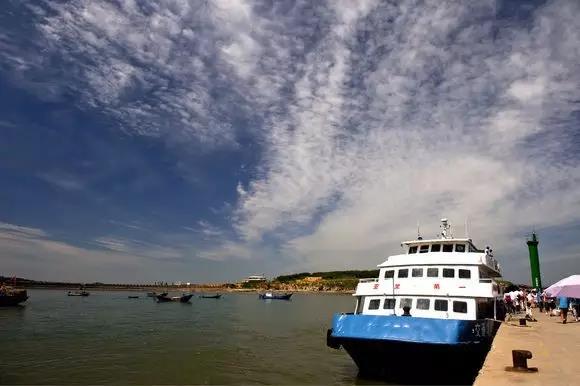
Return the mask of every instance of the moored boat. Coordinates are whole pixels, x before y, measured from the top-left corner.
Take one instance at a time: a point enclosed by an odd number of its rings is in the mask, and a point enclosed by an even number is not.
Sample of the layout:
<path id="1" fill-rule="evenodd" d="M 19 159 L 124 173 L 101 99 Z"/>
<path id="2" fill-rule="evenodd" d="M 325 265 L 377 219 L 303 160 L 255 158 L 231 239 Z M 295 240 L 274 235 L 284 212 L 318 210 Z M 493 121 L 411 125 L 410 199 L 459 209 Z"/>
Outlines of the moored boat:
<path id="1" fill-rule="evenodd" d="M 19 305 L 24 302 L 29 298 L 26 290 L 16 289 L 11 287 L 3 286 L 0 289 L 0 306 L 2 307 L 15 306 Z"/>
<path id="2" fill-rule="evenodd" d="M 193 294 L 186 294 L 179 296 L 170 297 L 165 294 L 161 294 L 156 297 L 158 302 L 160 303 L 171 302 L 175 302 L 188 303 L 193 296 Z"/>
<path id="3" fill-rule="evenodd" d="M 173 301 L 172 298 L 167 296 L 167 294 L 161 294 L 156 296 L 157 302 L 162 303 L 166 302 L 170 302 Z"/>
<path id="4" fill-rule="evenodd" d="M 290 300 L 290 299 L 293 294 L 294 293 L 290 293 L 278 294 L 270 292 L 267 292 L 263 294 L 259 294 L 259 299 L 266 300 L 272 299 L 273 300 Z"/>
<path id="5" fill-rule="evenodd" d="M 186 294 L 176 297 L 176 301 L 178 301 L 182 303 L 188 303 L 193 296 L 193 294 L 184 295 Z"/>
<path id="6" fill-rule="evenodd" d="M 90 293 L 86 291 L 82 290 L 83 291 L 68 291 L 67 296 L 75 296 L 86 297 L 90 295 Z"/>
<path id="7" fill-rule="evenodd" d="M 156 298 L 156 297 L 161 295 L 162 296 L 167 296 L 168 294 L 168 292 L 157 293 L 155 292 L 147 292 L 146 295 L 147 297 L 151 297 Z"/>
<path id="8" fill-rule="evenodd" d="M 199 298 L 210 299 L 219 299 L 223 296 L 220 294 L 216 294 L 214 295 L 200 295 Z"/>
<path id="9" fill-rule="evenodd" d="M 447 219 L 443 219 L 441 233 L 437 239 L 423 240 L 419 235 L 416 240 L 403 242 L 404 253 L 387 257 L 386 261 L 379 265 L 379 277 L 375 279 L 364 279 L 359 282 L 355 295 L 356 305 L 353 313 L 336 314 L 333 318 L 332 327 L 327 333 L 327 346 L 334 348 L 344 348 L 358 366 L 361 375 L 375 377 L 398 383 L 472 383 L 485 358 L 500 323 L 501 314 L 496 301 L 499 294 L 498 285 L 493 279 L 501 276 L 499 266 L 490 248 L 483 250 L 477 249 L 470 238 L 453 238 Z"/>

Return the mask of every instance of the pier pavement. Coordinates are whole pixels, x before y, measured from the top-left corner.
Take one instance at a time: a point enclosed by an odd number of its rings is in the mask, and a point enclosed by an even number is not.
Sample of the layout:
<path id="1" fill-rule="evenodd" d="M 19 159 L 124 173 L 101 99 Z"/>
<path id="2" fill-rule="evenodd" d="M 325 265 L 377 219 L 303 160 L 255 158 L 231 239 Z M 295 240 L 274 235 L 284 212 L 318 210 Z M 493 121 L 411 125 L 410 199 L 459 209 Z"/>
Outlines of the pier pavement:
<path id="1" fill-rule="evenodd" d="M 578 357 L 580 353 L 580 322 L 575 322 L 569 312 L 567 325 L 562 324 L 560 317 L 549 317 L 535 309 L 534 316 L 538 322 L 528 322 L 526 327 L 520 327 L 517 319 L 502 324 L 494 340 L 492 347 L 487 356 L 484 364 L 473 386 L 510 385 L 580 385 L 580 373 L 578 365 Z M 513 365 L 512 358 L 512 350 L 529 350 L 532 354 L 532 358 L 528 360 L 528 367 L 535 367 L 539 369 L 536 373 L 509 372 L 504 369 Z"/>

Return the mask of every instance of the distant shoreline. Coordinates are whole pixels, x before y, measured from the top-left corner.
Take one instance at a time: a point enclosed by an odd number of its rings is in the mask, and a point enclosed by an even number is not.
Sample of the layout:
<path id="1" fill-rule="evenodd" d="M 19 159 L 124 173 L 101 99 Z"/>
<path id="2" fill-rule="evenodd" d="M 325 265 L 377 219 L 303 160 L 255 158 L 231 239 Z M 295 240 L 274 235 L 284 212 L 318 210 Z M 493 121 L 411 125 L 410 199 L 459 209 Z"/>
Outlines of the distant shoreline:
<path id="1" fill-rule="evenodd" d="M 203 287 L 126 287 L 104 286 L 95 287 L 85 286 L 84 289 L 88 291 L 109 292 L 119 291 L 130 292 L 158 292 L 156 293 L 168 292 L 210 293 L 258 293 L 270 291 L 275 292 L 287 292 L 306 294 L 334 294 L 349 295 L 355 292 L 351 290 L 318 290 L 304 289 L 285 290 L 267 289 L 225 288 Z M 58 286 L 26 285 L 22 288 L 29 289 L 49 290 L 70 291 L 79 290 L 79 286 Z"/>

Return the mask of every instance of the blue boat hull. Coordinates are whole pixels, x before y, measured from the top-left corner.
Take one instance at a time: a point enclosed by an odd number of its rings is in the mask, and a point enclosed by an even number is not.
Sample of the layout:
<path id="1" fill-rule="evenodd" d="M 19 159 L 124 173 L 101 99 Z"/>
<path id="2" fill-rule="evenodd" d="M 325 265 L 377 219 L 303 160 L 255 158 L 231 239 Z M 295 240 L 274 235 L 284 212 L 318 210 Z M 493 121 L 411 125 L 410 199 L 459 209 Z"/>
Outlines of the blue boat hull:
<path id="1" fill-rule="evenodd" d="M 327 346 L 334 348 L 343 347 L 352 358 L 358 367 L 360 376 L 381 379 L 396 383 L 449 384 L 468 384 L 472 383 L 488 352 L 500 322 L 489 320 L 466 321 L 392 316 L 384 316 L 337 314 L 333 320 L 333 327 L 328 331 Z"/>

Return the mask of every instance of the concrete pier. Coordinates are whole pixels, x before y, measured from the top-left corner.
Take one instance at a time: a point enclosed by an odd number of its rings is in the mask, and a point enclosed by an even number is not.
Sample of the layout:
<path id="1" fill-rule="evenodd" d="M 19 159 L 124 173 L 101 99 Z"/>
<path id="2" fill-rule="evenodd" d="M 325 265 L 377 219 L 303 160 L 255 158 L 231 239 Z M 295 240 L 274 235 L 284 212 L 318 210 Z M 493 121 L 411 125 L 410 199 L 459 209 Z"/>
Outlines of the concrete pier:
<path id="1" fill-rule="evenodd" d="M 534 315 L 538 322 L 527 322 L 527 326 L 519 326 L 518 320 L 513 320 L 502 324 L 494 340 L 492 347 L 473 386 L 510 385 L 576 385 L 580 384 L 580 372 L 577 358 L 580 354 L 580 322 L 575 322 L 569 312 L 567 325 L 562 324 L 560 317 L 551 317 L 539 313 L 536 308 Z M 506 371 L 506 367 L 512 366 L 512 350 L 529 350 L 533 356 L 528 362 L 528 367 L 536 367 L 539 371 L 527 373 Z"/>

